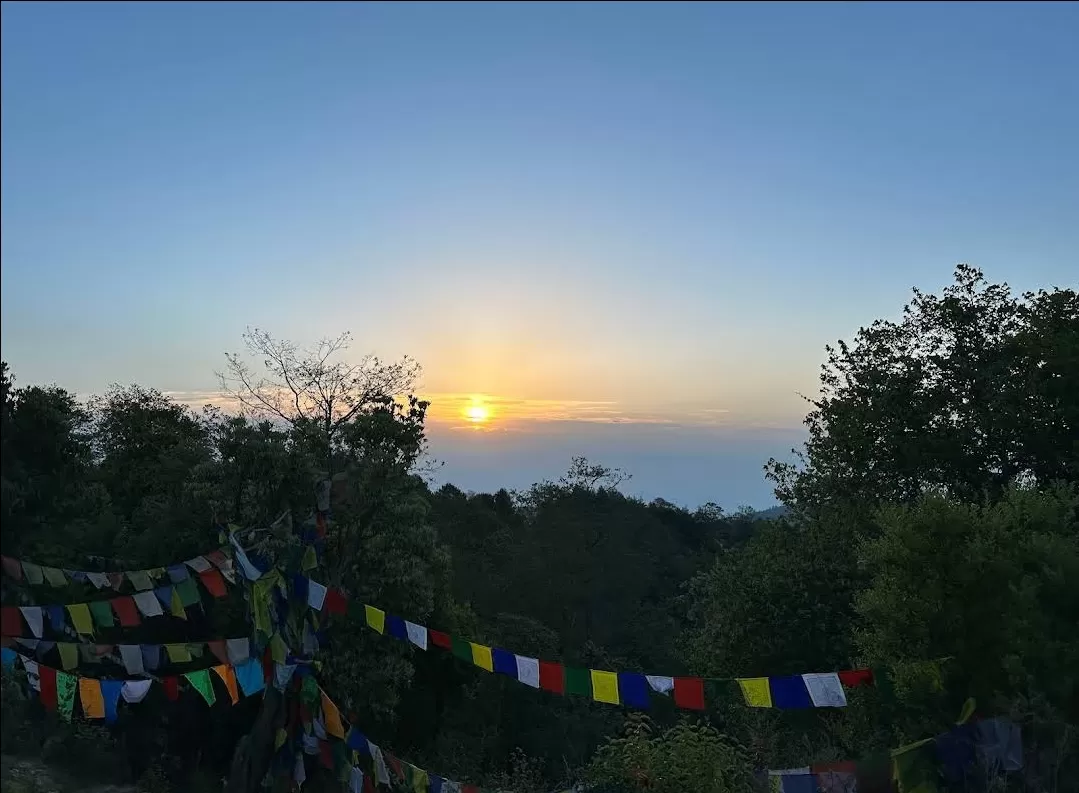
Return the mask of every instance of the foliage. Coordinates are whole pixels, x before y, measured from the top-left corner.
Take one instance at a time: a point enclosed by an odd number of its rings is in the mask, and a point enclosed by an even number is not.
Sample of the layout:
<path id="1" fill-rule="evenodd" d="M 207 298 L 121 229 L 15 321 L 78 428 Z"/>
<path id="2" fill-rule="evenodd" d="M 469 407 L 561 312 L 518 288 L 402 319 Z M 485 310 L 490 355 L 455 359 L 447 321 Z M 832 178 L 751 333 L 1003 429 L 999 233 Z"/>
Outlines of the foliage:
<path id="1" fill-rule="evenodd" d="M 646 790 L 656 793 L 682 793 L 687 790 L 702 793 L 747 793 L 755 789 L 752 769 L 742 750 L 713 727 L 702 724 L 680 724 L 654 737 L 651 725 L 644 719 L 630 726 L 625 736 L 611 740 L 596 753 L 588 768 L 588 779 L 603 791 L 623 791 Z"/>

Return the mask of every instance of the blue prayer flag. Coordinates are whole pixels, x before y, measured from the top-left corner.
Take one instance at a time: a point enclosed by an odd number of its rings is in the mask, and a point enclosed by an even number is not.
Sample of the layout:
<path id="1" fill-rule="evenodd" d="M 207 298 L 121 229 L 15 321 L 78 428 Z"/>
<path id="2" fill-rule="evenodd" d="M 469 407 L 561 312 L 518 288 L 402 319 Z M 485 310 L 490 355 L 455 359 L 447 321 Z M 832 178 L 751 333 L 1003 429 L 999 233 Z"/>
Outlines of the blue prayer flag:
<path id="1" fill-rule="evenodd" d="M 493 663 L 492 667 L 494 672 L 504 674 L 517 680 L 518 675 L 516 658 L 515 654 L 500 648 L 492 648 L 492 659 Z"/>
<path id="2" fill-rule="evenodd" d="M 622 704 L 646 710 L 649 706 L 648 686 L 647 679 L 643 674 L 630 672 L 618 672 L 618 684 L 619 696 Z"/>
<path id="3" fill-rule="evenodd" d="M 117 719 L 117 705 L 124 685 L 124 681 L 116 680 L 101 680 L 101 690 L 104 702 L 105 720 L 109 723 L 114 723 Z"/>
<path id="4" fill-rule="evenodd" d="M 773 707 L 782 709 L 813 708 L 810 696 L 801 675 L 790 675 L 792 676 L 769 677 L 769 685 Z"/>
<path id="5" fill-rule="evenodd" d="M 407 640 L 407 632 L 406 627 L 402 618 L 398 616 L 387 614 L 385 619 L 386 631 L 388 634 L 403 640 Z"/>

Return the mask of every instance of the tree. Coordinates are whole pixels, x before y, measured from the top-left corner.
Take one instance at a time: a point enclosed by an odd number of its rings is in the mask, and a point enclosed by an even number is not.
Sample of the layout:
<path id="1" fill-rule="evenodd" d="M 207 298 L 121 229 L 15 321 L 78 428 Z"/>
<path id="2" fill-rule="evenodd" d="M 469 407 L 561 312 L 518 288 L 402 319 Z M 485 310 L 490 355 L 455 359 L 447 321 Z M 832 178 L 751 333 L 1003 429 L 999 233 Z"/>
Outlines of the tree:
<path id="1" fill-rule="evenodd" d="M 236 353 L 226 353 L 227 371 L 218 375 L 223 391 L 254 415 L 282 421 L 306 435 L 321 450 L 329 475 L 333 476 L 335 444 L 342 429 L 364 412 L 380 405 L 385 406 L 397 396 L 412 393 L 420 372 L 419 364 L 406 357 L 397 362 L 385 363 L 373 355 L 364 355 L 355 364 L 338 359 L 351 345 L 351 333 L 343 333 L 335 338 L 324 338 L 309 349 L 302 349 L 294 342 L 273 338 L 267 331 L 249 328 L 243 337 L 250 355 L 261 358 L 265 374 L 259 374 Z"/>
<path id="2" fill-rule="evenodd" d="M 1079 294 L 1067 288 L 1013 296 L 1006 284 L 989 284 L 978 269 L 962 264 L 955 270 L 955 282 L 938 297 L 916 290 L 899 323 L 879 319 L 858 332 L 854 343 L 827 347 L 828 359 L 821 373 L 821 391 L 805 421 L 810 433 L 798 467 L 772 459 L 766 468 L 780 499 L 793 508 L 820 516 L 854 512 L 863 517 L 884 502 L 910 503 L 934 488 L 967 502 L 999 497 L 1012 482 L 1032 482 L 1043 488 L 1059 480 L 1079 482 Z"/>

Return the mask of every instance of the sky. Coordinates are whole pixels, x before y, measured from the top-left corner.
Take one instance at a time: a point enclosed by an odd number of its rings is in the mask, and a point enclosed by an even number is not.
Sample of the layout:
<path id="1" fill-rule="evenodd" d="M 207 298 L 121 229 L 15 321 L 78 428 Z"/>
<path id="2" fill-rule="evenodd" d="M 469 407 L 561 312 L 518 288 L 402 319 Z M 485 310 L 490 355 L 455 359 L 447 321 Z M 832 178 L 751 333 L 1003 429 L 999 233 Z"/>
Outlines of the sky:
<path id="1" fill-rule="evenodd" d="M 475 491 L 520 486 L 562 474 L 574 454 L 629 471 L 628 493 L 685 504 L 768 507 L 775 502 L 761 466 L 802 442 L 805 395 L 815 394 L 825 346 L 879 317 L 896 317 L 914 286 L 937 292 L 962 260 L 1019 290 L 1079 282 L 1079 4 L 682 4 L 4 3 L 2 10 L 2 167 L 0 171 L 0 346 L 19 383 L 57 383 L 86 396 L 116 383 L 141 382 L 194 404 L 214 399 L 224 351 L 239 351 L 248 325 L 303 343 L 351 330 L 354 355 L 412 356 L 424 366 L 420 392 L 433 400 L 429 436 L 441 479 Z M 485 421 L 466 420 L 478 404 Z"/>

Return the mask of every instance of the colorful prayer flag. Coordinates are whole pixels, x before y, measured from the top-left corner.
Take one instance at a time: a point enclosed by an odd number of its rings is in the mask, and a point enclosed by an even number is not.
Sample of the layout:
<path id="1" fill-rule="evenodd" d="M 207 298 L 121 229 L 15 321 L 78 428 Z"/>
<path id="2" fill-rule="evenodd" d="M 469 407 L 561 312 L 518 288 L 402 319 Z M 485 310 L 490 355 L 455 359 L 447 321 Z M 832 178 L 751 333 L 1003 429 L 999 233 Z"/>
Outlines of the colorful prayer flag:
<path id="1" fill-rule="evenodd" d="M 382 610 L 369 605 L 365 605 L 365 616 L 367 625 L 376 631 L 381 634 L 385 634 L 385 612 Z"/>
<path id="2" fill-rule="evenodd" d="M 802 675 L 806 688 L 815 707 L 845 707 L 847 703 L 845 693 L 839 675 L 833 672 L 831 673 L 811 673 Z"/>
<path id="3" fill-rule="evenodd" d="M 79 678 L 78 683 L 80 700 L 84 716 L 91 719 L 103 719 L 105 715 L 104 701 L 99 680 L 86 678 Z"/>
<path id="4" fill-rule="evenodd" d="M 323 611 L 330 614 L 338 614 L 342 615 L 347 613 L 347 599 L 342 591 L 335 587 L 329 588 L 324 602 Z"/>
<path id="5" fill-rule="evenodd" d="M 44 616 L 42 608 L 38 606 L 31 606 L 27 607 L 18 607 L 29 628 L 33 636 L 40 638 L 43 636 L 43 630 Z M 17 635 L 21 634 L 21 627 L 20 630 L 13 634 L 8 634 L 6 630 L 3 632 L 7 635 Z"/>
<path id="6" fill-rule="evenodd" d="M 540 672 L 538 659 L 534 658 L 516 655 L 515 658 L 517 674 L 517 679 L 521 682 L 534 688 L 539 688 L 540 684 Z"/>
<path id="7" fill-rule="evenodd" d="M 122 627 L 137 627 L 140 623 L 139 614 L 134 599 L 128 595 L 123 597 L 113 598 L 109 602 L 117 616 Z"/>
<path id="8" fill-rule="evenodd" d="M 213 597 L 218 598 L 227 596 L 227 587 L 223 577 L 219 571 L 213 568 L 209 568 L 198 573 L 202 584 Z"/>
<path id="9" fill-rule="evenodd" d="M 164 613 L 158 598 L 153 591 L 141 591 L 131 596 L 142 615 L 148 617 L 160 616 Z"/>
<path id="10" fill-rule="evenodd" d="M 56 671 L 56 688 L 57 710 L 64 719 L 70 721 L 73 715 L 76 690 L 78 686 L 78 678 L 74 675 Z"/>
<path id="11" fill-rule="evenodd" d="M 449 635 L 443 632 L 430 629 L 428 629 L 429 641 L 431 644 L 445 650 L 452 650 L 452 641 Z"/>
<path id="12" fill-rule="evenodd" d="M 799 675 L 769 677 L 769 685 L 771 701 L 773 707 L 784 709 L 798 709 L 812 707 L 812 703 L 803 678 Z"/>
<path id="13" fill-rule="evenodd" d="M 71 617 L 72 623 L 77 633 L 84 635 L 93 635 L 93 623 L 89 609 L 86 603 L 79 603 L 77 604 L 71 604 L 66 607 Z"/>
<path id="14" fill-rule="evenodd" d="M 61 667 L 65 670 L 75 669 L 78 665 L 78 646 L 72 643 L 62 642 L 57 642 L 57 649 L 61 659 Z"/>
<path id="15" fill-rule="evenodd" d="M 742 691 L 746 704 L 752 707 L 763 707 L 768 708 L 772 707 L 772 702 L 768 678 L 739 678 L 737 681 Z"/>
<path id="16" fill-rule="evenodd" d="M 39 694 L 42 704 L 47 710 L 54 711 L 57 709 L 57 670 L 44 666 L 39 666 Z"/>
<path id="17" fill-rule="evenodd" d="M 491 648 L 493 672 L 506 675 L 515 679 L 517 678 L 517 667 L 516 658 L 513 653 L 500 648 Z"/>
<path id="18" fill-rule="evenodd" d="M 857 669 L 853 670 L 839 671 L 838 676 L 843 686 L 850 687 L 856 687 L 864 685 L 871 685 L 874 681 L 873 672 L 869 669 Z"/>
<path id="19" fill-rule="evenodd" d="M 428 635 L 426 627 L 407 621 L 404 622 L 408 640 L 414 645 L 423 650 L 427 650 Z"/>
<path id="20" fill-rule="evenodd" d="M 573 667 L 565 667 L 564 671 L 565 675 L 565 693 L 591 697 L 591 677 L 588 669 Z"/>
<path id="21" fill-rule="evenodd" d="M 109 601 L 93 601 L 88 604 L 94 621 L 98 626 L 106 629 L 114 627 L 115 623 L 112 609 Z"/>
<path id="22" fill-rule="evenodd" d="M 170 644 L 165 644 L 165 651 L 171 663 L 183 663 L 190 662 L 192 658 L 187 646 L 185 643 L 174 643 Z"/>
<path id="23" fill-rule="evenodd" d="M 598 670 L 590 670 L 592 693 L 594 701 L 605 702 L 611 704 L 620 704 L 617 673 Z"/>
<path id="24" fill-rule="evenodd" d="M 15 581 L 21 581 L 23 577 L 23 572 L 22 568 L 17 560 L 11 557 L 5 556 L 0 556 L 0 562 L 5 573 Z"/>
<path id="25" fill-rule="evenodd" d="M 101 680 L 100 685 L 101 692 L 104 708 L 104 716 L 107 723 L 115 723 L 118 716 L 117 710 L 118 704 L 124 685 L 124 681 L 116 680 Z"/>
<path id="26" fill-rule="evenodd" d="M 42 570 L 44 577 L 48 584 L 54 587 L 65 587 L 68 583 L 67 579 L 62 570 L 54 567 L 43 567 Z"/>
<path id="27" fill-rule="evenodd" d="M 643 674 L 628 672 L 619 672 L 617 676 L 619 698 L 622 704 L 633 707 L 644 709 L 649 706 L 648 685 Z"/>
<path id="28" fill-rule="evenodd" d="M 565 669 L 561 663 L 540 660 L 539 665 L 539 680 L 540 688 L 547 691 L 560 694 L 566 693 L 565 678 Z"/>
<path id="29" fill-rule="evenodd" d="M 5 606 L 0 609 L 0 631 L 6 636 L 21 636 L 23 632 L 22 622 L 22 618 L 18 607 L 10 606 Z"/>
<path id="30" fill-rule="evenodd" d="M 239 700 L 239 696 L 237 688 L 237 682 L 233 667 L 226 664 L 222 664 L 212 667 L 213 671 L 219 676 L 226 687 L 232 704 L 236 704 Z"/>
<path id="31" fill-rule="evenodd" d="M 212 682 L 207 669 L 200 670 L 186 673 L 183 675 L 188 681 L 202 696 L 210 707 L 216 702 L 216 697 L 213 688 Z"/>
<path id="32" fill-rule="evenodd" d="M 324 720 L 327 733 L 332 736 L 343 739 L 345 736 L 345 731 L 343 727 L 339 710 L 337 707 L 324 692 L 320 690 L 320 694 Z"/>
<path id="33" fill-rule="evenodd" d="M 493 661 L 490 647 L 476 643 L 470 642 L 472 650 L 472 660 L 473 664 L 490 672 L 493 671 Z"/>
<path id="34" fill-rule="evenodd" d="M 22 564 L 27 583 L 31 585 L 38 586 L 44 584 L 43 569 L 38 565 L 27 562 L 23 562 Z"/>

